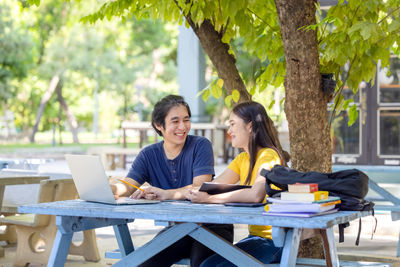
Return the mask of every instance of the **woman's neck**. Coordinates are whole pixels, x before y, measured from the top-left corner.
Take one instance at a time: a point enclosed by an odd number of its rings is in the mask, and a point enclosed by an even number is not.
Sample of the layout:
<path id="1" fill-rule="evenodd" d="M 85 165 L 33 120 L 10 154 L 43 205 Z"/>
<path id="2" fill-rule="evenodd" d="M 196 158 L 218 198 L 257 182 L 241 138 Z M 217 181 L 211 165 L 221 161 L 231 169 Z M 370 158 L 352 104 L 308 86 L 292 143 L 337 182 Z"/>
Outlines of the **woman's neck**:
<path id="1" fill-rule="evenodd" d="M 184 144 L 180 144 L 178 145 L 164 142 L 163 146 L 166 157 L 170 160 L 174 159 L 179 155 L 182 150 L 184 146 Z"/>
<path id="2" fill-rule="evenodd" d="M 246 153 L 250 155 L 248 146 L 247 148 L 243 148 Z M 263 148 L 259 146 L 257 146 L 256 151 L 257 154 L 259 150 Z"/>

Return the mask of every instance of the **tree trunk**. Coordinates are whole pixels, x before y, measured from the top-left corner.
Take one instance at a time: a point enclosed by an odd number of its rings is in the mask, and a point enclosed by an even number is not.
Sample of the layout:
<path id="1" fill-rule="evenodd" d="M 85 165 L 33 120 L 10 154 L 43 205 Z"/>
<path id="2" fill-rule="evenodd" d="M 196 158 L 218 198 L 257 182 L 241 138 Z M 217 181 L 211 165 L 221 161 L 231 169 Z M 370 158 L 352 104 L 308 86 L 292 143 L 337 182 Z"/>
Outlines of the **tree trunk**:
<path id="1" fill-rule="evenodd" d="M 278 15 L 285 54 L 286 66 L 285 89 L 286 94 L 285 103 L 285 111 L 289 126 L 290 148 L 292 160 L 292 168 L 302 171 L 314 171 L 327 172 L 331 171 L 331 143 L 327 120 L 328 116 L 327 107 L 328 97 L 324 95 L 320 88 L 321 78 L 320 73 L 317 35 L 316 31 L 300 29 L 301 27 L 315 24 L 316 0 L 303 0 L 295 1 L 275 0 Z M 303 241 L 299 251 L 300 257 L 324 257 L 320 239 L 314 238 Z"/>
<path id="2" fill-rule="evenodd" d="M 60 80 L 60 78 L 59 73 L 56 73 L 52 78 L 50 82 L 49 86 L 47 90 L 42 97 L 36 118 L 36 121 L 33 127 L 32 132 L 30 139 L 30 142 L 33 143 L 35 142 L 35 135 L 38 129 L 38 127 L 46 105 L 49 100 L 54 92 Z"/>
<path id="3" fill-rule="evenodd" d="M 73 142 L 75 143 L 79 143 L 78 134 L 78 124 L 74 115 L 70 112 L 67 104 L 63 96 L 62 95 L 62 89 L 63 87 L 61 82 L 60 86 L 57 86 L 57 98 L 59 102 L 61 107 L 63 108 L 65 113 L 70 127 L 71 128 L 71 132 L 73 136 Z"/>
<path id="4" fill-rule="evenodd" d="M 206 20 L 198 27 L 191 19 L 190 12 L 186 17 L 186 19 L 198 38 L 204 50 L 209 57 L 220 78 L 223 79 L 225 88 L 230 95 L 234 89 L 238 90 L 240 93 L 240 97 L 239 102 L 243 102 L 251 100 L 251 96 L 247 90 L 235 64 L 235 59 L 229 52 L 229 45 L 222 42 L 222 34 L 218 33 L 210 21 Z"/>
<path id="5" fill-rule="evenodd" d="M 327 172 L 331 171 L 331 144 L 329 130 L 327 121 L 328 117 L 327 107 L 328 97 L 324 94 L 320 88 L 321 80 L 319 65 L 318 43 L 317 38 L 316 31 L 310 30 L 302 30 L 301 27 L 316 23 L 315 16 L 315 0 L 290 1 L 276 0 L 276 5 L 281 26 L 281 32 L 285 52 L 286 66 L 285 89 L 285 112 L 289 124 L 290 148 L 292 159 L 292 167 L 301 171 L 316 171 Z"/>

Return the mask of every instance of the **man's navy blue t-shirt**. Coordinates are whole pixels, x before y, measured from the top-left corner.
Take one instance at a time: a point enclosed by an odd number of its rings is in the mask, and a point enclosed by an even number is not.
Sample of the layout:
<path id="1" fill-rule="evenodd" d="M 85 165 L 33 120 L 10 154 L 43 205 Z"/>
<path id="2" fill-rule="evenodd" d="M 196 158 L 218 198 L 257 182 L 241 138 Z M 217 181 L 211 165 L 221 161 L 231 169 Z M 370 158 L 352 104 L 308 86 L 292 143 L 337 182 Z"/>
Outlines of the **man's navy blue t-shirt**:
<path id="1" fill-rule="evenodd" d="M 143 148 L 134 161 L 127 176 L 135 180 L 140 184 L 147 182 L 151 185 L 157 187 L 164 189 L 174 189 L 186 186 L 193 183 L 193 178 L 197 176 L 209 174 L 214 175 L 214 162 L 212 146 L 209 140 L 203 137 L 188 135 L 183 148 L 180 154 L 175 159 L 171 160 L 167 159 L 163 146 L 163 141 L 157 143 Z"/>

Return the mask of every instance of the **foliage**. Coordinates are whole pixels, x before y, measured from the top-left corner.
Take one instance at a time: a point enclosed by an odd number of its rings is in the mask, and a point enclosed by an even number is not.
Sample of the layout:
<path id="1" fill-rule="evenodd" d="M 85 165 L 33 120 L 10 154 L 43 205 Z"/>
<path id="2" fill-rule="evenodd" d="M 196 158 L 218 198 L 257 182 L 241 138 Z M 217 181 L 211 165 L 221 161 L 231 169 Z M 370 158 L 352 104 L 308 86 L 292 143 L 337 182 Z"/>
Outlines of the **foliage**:
<path id="1" fill-rule="evenodd" d="M 348 105 L 344 100 L 342 93 L 345 84 L 352 90 L 354 94 L 357 92 L 359 85 L 363 80 L 375 82 L 376 68 L 379 61 L 382 67 L 388 66 L 391 52 L 399 55 L 400 27 L 400 23 L 398 19 L 400 10 L 399 6 L 400 1 L 396 0 L 380 1 L 370 0 L 366 1 L 358 0 L 353 1 L 339 1 L 338 5 L 331 7 L 324 18 L 316 25 L 308 27 L 314 29 L 318 27 L 320 51 L 321 55 L 320 59 L 321 69 L 321 73 L 334 73 L 338 84 L 334 97 L 335 97 L 336 116 L 342 109 Z M 349 126 L 357 119 L 357 112 L 354 104 L 349 107 Z M 346 74 L 342 73 L 345 69 Z"/>
<path id="2" fill-rule="evenodd" d="M 143 104 L 143 111 L 147 116 L 156 96 L 170 92 L 176 92 L 176 72 L 177 26 L 148 19 L 140 21 L 134 18 L 128 18 L 122 23 L 118 20 L 90 25 L 80 23 L 79 19 L 92 11 L 98 1 L 84 1 L 78 4 L 62 0 L 54 0 L 36 1 L 8 1 L 0 3 L 0 29 L 13 27 L 11 32 L 7 35 L 0 34 L 0 43 L 7 42 L 5 47 L 20 48 L 12 53 L 3 53 L 0 47 L 0 67 L 4 58 L 9 61 L 10 56 L 19 61 L 14 64 L 16 71 L 10 76 L 6 94 L 10 108 L 15 113 L 15 123 L 18 129 L 26 133 L 32 128 L 42 96 L 48 90 L 50 81 L 55 75 L 59 75 L 63 82 L 62 93 L 70 109 L 77 119 L 80 127 L 90 129 L 93 123 L 94 95 L 95 90 L 99 95 L 99 113 L 102 130 L 109 131 L 114 128 L 118 128 L 122 119 L 139 119 L 131 114 L 139 110 L 129 108 Z M 62 112 L 55 93 L 48 102 L 39 126 L 40 131 L 51 130 L 55 123 L 64 128 L 66 117 Z M 13 15 L 4 15 L 8 9 L 2 7 L 7 4 Z M 15 89 L 11 99 L 11 88 L 19 88 L 18 93 Z M 17 46 L 13 40 L 21 41 Z M 0 72 L 8 69 L 1 67 Z M 30 47 L 26 46 L 30 40 Z M 157 49 L 157 56 L 153 54 Z M 38 6 L 29 6 L 36 3 Z M 20 60 L 25 56 L 25 61 Z M 122 111 L 118 113 L 122 105 Z"/>
<path id="3" fill-rule="evenodd" d="M 194 22 L 199 25 L 206 19 L 212 21 L 216 30 L 222 33 L 222 41 L 231 45 L 230 53 L 237 54 L 232 47 L 238 36 L 243 43 L 243 49 L 251 55 L 259 59 L 263 64 L 259 69 L 259 74 L 255 84 L 249 86 L 248 90 L 253 94 L 257 91 L 263 91 L 269 84 L 278 87 L 283 84 L 285 73 L 284 53 L 282 43 L 274 1 L 270 0 L 266 1 L 218 1 L 214 0 L 200 1 L 185 1 L 181 0 L 171 1 L 139 0 L 135 1 L 115 0 L 105 2 L 98 11 L 83 18 L 83 21 L 92 23 L 105 18 L 109 20 L 114 16 L 121 17 L 125 19 L 133 15 L 139 18 L 160 18 L 165 20 L 183 22 L 183 14 L 190 14 Z M 400 23 L 398 19 L 400 0 L 379 1 L 375 0 L 360 0 L 346 1 L 340 0 L 338 4 L 330 8 L 326 16 L 322 17 L 322 12 L 318 12 L 319 22 L 315 25 L 311 25 L 301 30 L 317 29 L 319 36 L 321 73 L 334 73 L 338 82 L 335 95 L 335 108 L 339 114 L 344 105 L 341 94 L 345 84 L 355 93 L 358 89 L 359 83 L 364 80 L 374 82 L 377 61 L 381 61 L 382 66 L 388 66 L 391 51 L 398 54 Z M 203 92 L 203 99 L 208 99 L 209 96 L 220 97 L 222 87 L 214 80 Z M 357 113 L 351 104 L 350 109 L 350 123 L 356 119 Z M 343 68 L 347 63 L 349 71 L 347 76 L 341 76 Z M 237 98 L 233 96 L 226 99 L 226 103 L 230 103 L 231 98 Z"/>
<path id="4" fill-rule="evenodd" d="M 0 102 L 3 103 L 8 99 L 16 95 L 18 91 L 18 87 L 13 84 L 14 79 L 22 80 L 28 73 L 29 68 L 32 66 L 34 53 L 34 46 L 32 37 L 25 29 L 23 21 L 14 20 L 13 18 L 18 11 L 16 7 L 12 5 L 12 1 L 7 0 L 0 3 Z"/>

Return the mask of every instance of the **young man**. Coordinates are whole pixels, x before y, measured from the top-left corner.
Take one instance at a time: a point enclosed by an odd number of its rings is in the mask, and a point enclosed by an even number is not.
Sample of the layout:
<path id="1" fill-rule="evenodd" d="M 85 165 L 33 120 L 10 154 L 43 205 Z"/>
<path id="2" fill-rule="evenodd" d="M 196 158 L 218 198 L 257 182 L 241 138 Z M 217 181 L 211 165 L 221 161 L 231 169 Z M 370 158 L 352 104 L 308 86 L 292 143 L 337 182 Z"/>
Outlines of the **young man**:
<path id="1" fill-rule="evenodd" d="M 136 198 L 157 199 L 162 200 L 171 199 L 175 200 L 186 199 L 189 191 L 193 187 L 199 187 L 204 182 L 211 181 L 214 174 L 214 163 L 212 147 L 210 141 L 203 137 L 188 135 L 191 127 L 190 119 L 191 115 L 190 108 L 181 96 L 168 95 L 156 103 L 152 115 L 152 125 L 158 134 L 163 137 L 163 141 L 146 147 L 138 155 L 132 165 L 125 180 L 139 187 L 146 182 L 152 185 L 143 192 L 120 182 L 111 186 L 116 197 L 123 196 L 129 196 Z M 177 261 L 183 258 L 191 258 L 191 266 L 198 266 L 204 259 L 213 254 L 213 252 L 188 236 L 187 236 L 145 262 L 142 266 L 170 266 Z M 204 226 L 229 241 L 233 242 L 233 225 L 216 225 L 210 224 Z"/>

